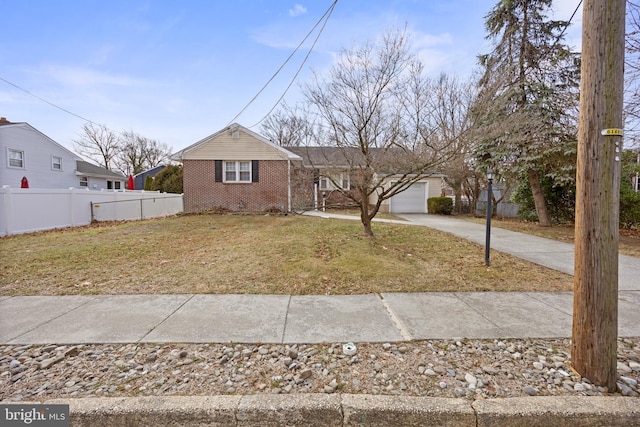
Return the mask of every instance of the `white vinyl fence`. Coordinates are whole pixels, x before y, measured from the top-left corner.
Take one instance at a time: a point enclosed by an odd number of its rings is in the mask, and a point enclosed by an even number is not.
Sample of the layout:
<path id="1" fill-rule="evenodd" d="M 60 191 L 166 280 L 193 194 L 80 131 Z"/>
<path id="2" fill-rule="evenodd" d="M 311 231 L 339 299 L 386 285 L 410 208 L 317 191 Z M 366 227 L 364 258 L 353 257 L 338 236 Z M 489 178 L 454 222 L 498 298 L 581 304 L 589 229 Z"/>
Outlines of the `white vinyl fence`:
<path id="1" fill-rule="evenodd" d="M 60 228 L 87 225 L 93 221 L 132 220 L 144 219 L 174 215 L 183 211 L 183 198 L 181 194 L 176 194 L 142 191 L 97 191 L 73 188 L 67 189 L 41 189 L 33 188 L 25 189 L 3 186 L 0 190 L 0 236 Z"/>

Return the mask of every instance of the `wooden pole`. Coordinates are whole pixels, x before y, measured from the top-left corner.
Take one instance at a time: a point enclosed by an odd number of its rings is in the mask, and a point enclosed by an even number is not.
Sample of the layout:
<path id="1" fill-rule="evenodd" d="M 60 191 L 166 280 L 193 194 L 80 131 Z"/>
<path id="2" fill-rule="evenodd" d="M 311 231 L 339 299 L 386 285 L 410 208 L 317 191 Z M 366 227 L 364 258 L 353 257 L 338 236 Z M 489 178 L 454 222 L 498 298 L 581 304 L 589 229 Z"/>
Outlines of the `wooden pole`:
<path id="1" fill-rule="evenodd" d="M 585 0 L 583 7 L 582 53 L 577 165 L 576 201 L 575 257 L 572 358 L 573 368 L 584 377 L 612 392 L 616 389 L 618 306 L 618 263 L 620 163 L 623 121 L 622 114 L 624 66 L 625 0 Z"/>

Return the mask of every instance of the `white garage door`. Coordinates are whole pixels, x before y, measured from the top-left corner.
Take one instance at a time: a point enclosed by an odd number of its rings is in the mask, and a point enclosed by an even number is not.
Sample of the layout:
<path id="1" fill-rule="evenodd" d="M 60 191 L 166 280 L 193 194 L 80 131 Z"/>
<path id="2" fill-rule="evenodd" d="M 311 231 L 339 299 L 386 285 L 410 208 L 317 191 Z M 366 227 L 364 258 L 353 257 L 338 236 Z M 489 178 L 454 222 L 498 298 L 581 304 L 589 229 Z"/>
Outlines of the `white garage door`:
<path id="1" fill-rule="evenodd" d="M 426 192 L 426 183 L 415 183 L 404 191 L 394 196 L 390 200 L 390 211 L 394 213 L 427 213 Z"/>

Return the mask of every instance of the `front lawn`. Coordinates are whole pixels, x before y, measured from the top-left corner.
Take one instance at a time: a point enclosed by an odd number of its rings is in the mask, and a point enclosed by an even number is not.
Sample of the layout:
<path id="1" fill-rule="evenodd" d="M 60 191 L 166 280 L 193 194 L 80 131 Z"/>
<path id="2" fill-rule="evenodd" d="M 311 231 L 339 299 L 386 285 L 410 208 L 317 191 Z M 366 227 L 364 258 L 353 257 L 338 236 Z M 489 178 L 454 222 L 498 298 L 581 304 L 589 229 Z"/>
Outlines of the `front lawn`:
<path id="1" fill-rule="evenodd" d="M 327 219 L 299 216 L 255 216 L 202 214 L 132 222 L 97 225 L 79 228 L 5 237 L 0 239 L 0 252 L 2 256 L 0 295 L 140 294 L 179 293 L 225 293 L 304 294 L 357 294 L 377 292 L 488 291 L 552 291 L 572 289 L 572 277 L 511 256 L 493 252 L 491 268 L 485 267 L 483 247 L 426 227 L 380 223 L 374 223 L 375 239 L 362 237 L 362 225 L 357 221 Z"/>

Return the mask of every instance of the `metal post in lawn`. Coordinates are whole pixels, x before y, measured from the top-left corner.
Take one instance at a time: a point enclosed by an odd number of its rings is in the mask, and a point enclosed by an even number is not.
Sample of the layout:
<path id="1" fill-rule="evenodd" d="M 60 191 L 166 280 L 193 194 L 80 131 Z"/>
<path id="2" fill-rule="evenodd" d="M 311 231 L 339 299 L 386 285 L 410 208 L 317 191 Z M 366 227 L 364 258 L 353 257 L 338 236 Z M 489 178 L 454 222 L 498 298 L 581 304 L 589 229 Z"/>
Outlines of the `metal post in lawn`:
<path id="1" fill-rule="evenodd" d="M 491 228 L 492 206 L 492 190 L 493 172 L 490 168 L 487 172 L 488 187 L 487 192 L 487 202 L 486 225 L 486 231 L 485 254 L 485 262 L 486 266 L 490 266 L 490 242 Z"/>

